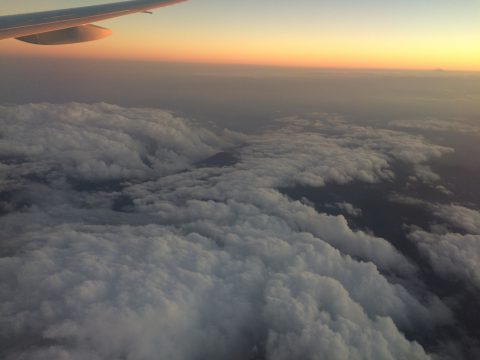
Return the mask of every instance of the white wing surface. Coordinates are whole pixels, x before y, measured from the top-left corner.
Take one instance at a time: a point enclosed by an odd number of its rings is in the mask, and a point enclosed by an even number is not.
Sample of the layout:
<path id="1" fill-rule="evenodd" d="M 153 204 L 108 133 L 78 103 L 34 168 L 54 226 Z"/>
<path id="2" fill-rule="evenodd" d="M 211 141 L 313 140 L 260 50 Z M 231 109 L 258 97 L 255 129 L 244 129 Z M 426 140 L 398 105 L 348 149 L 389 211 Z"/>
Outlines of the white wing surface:
<path id="1" fill-rule="evenodd" d="M 140 12 L 146 12 L 152 9 L 172 5 L 187 0 L 135 0 L 133 1 L 126 1 L 109 4 L 98 5 L 76 8 L 6 16 L 0 16 L 0 40 L 10 38 L 14 38 L 24 41 L 36 44 L 49 45 L 56 45 L 73 43 L 96 40 L 112 34 L 110 30 L 92 24 L 90 23 Z"/>

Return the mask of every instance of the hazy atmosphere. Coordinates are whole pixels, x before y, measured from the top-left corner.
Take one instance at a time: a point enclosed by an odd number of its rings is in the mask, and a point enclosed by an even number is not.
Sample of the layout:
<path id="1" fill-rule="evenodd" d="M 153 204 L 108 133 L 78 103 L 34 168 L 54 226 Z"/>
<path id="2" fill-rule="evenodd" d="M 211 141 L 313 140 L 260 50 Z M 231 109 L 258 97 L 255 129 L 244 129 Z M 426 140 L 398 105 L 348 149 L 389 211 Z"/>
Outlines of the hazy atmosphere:
<path id="1" fill-rule="evenodd" d="M 135 56 L 117 55 L 132 52 L 127 32 L 135 32 L 135 18 L 152 15 L 140 14 L 107 24 L 118 33 L 115 39 L 77 45 L 36 47 L 11 40 L 0 40 L 0 358 L 8 360 L 207 359 L 277 360 L 410 359 L 472 360 L 480 358 L 480 198 L 480 75 L 471 46 L 459 71 L 444 71 L 443 64 L 417 62 L 392 71 L 389 62 L 372 62 L 360 69 L 345 69 L 343 65 L 311 68 L 280 57 L 276 63 L 296 66 L 236 65 L 198 63 L 176 51 L 172 59 L 147 57 L 148 45 Z M 158 10 L 144 29 L 162 34 L 162 14 L 191 24 L 217 18 L 223 23 L 229 13 L 249 4 L 259 22 L 259 12 L 274 8 L 274 2 L 222 2 L 194 1 Z M 300 1 L 298 8 L 276 1 L 285 17 L 295 10 L 305 20 L 310 10 L 343 9 L 340 21 L 353 28 L 357 23 L 382 17 L 379 1 L 367 1 L 364 9 L 356 2 Z M 463 7 L 439 1 L 422 35 L 427 39 L 448 11 L 469 20 L 478 3 L 466 0 Z M 33 6 L 3 1 L 2 14 L 34 10 Z M 388 8 L 404 16 L 416 5 L 408 1 Z M 80 1 L 45 1 L 44 8 L 76 6 Z M 105 44 L 98 57 L 77 55 L 85 49 L 93 51 Z M 458 31 L 469 24 L 458 19 L 450 24 Z M 236 19 L 223 37 L 240 28 Z M 256 23 L 246 33 L 257 33 L 264 28 Z M 216 38 L 211 49 L 223 50 Z M 321 58 L 311 55 L 310 65 Z M 354 61 L 364 61 L 360 52 Z M 334 58 L 336 51 L 324 50 Z"/>

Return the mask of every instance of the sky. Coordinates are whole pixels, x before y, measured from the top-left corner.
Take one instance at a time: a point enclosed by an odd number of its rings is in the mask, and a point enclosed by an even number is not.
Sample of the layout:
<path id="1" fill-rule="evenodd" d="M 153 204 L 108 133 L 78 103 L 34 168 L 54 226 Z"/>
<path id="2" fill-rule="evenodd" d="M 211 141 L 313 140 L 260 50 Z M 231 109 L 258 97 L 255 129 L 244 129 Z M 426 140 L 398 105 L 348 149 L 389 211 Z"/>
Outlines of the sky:
<path id="1" fill-rule="evenodd" d="M 397 1 L 372 0 L 358 1 L 349 0 L 331 1 L 299 0 L 295 1 L 277 0 L 256 1 L 192 0 L 185 3 L 155 11 L 154 15 L 139 14 L 101 22 L 100 25 L 110 28 L 115 32 L 110 38 L 97 42 L 57 47 L 40 47 L 11 40 L 1 41 L 0 53 L 7 55 L 38 57 L 63 57 L 219 63 L 251 64 L 345 68 L 367 68 L 480 70 L 480 2 L 476 0 L 451 1 L 447 0 Z M 5 0 L 0 2 L 0 13 L 3 15 L 104 3 L 109 1 L 47 0 L 40 2 L 33 0 L 18 1 Z"/>
<path id="2" fill-rule="evenodd" d="M 302 360 L 386 359 L 455 360 L 480 359 L 480 254 L 480 73 L 465 70 L 480 70 L 479 1 L 432 0 L 374 1 L 194 0 L 147 14 L 140 14 L 98 23 L 115 31 L 112 37 L 97 42 L 56 47 L 36 46 L 13 40 L 0 41 L 0 335 L 0 359 L 47 360 L 119 359 Z M 0 13 L 8 14 L 93 4 L 101 1 L 0 0 Z M 245 66 L 240 64 L 278 65 L 282 66 Z"/>

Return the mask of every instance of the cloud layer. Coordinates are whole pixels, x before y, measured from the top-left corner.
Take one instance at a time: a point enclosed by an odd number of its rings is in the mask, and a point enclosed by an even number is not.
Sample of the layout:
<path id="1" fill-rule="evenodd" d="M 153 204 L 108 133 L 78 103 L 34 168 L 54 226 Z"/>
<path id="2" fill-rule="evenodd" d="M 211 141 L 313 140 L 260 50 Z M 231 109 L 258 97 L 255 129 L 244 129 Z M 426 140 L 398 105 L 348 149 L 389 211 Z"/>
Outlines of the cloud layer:
<path id="1" fill-rule="evenodd" d="M 426 118 L 422 119 L 408 119 L 393 121 L 389 123 L 393 127 L 409 129 L 418 129 L 422 130 L 446 132 L 448 133 L 455 132 L 470 134 L 476 134 L 480 133 L 480 127 L 475 122 L 465 119 L 457 118 L 448 120 L 435 118 Z"/>
<path id="2" fill-rule="evenodd" d="M 122 108 L 105 104 L 89 105 L 79 104 L 57 105 L 44 104 L 0 107 L 0 157 L 2 161 L 0 234 L 4 240 L 0 250 L 0 342 L 4 359 L 159 359 L 227 359 L 426 359 L 431 356 L 417 342 L 407 339 L 404 333 L 429 329 L 451 322 L 451 314 L 435 295 L 427 293 L 420 298 L 393 279 L 415 280 L 416 267 L 383 238 L 351 229 L 344 217 L 320 213 L 308 204 L 289 199 L 276 190 L 280 187 L 302 185 L 322 186 L 330 182 L 343 184 L 354 181 L 375 182 L 395 178 L 392 165 L 400 161 L 414 170 L 426 165 L 426 161 L 452 151 L 406 133 L 351 125 L 337 116 L 320 115 L 307 119 L 292 118 L 279 120 L 268 132 L 249 136 L 227 131 L 210 130 L 161 110 Z M 213 161 L 215 153 L 231 153 L 229 162 Z"/>

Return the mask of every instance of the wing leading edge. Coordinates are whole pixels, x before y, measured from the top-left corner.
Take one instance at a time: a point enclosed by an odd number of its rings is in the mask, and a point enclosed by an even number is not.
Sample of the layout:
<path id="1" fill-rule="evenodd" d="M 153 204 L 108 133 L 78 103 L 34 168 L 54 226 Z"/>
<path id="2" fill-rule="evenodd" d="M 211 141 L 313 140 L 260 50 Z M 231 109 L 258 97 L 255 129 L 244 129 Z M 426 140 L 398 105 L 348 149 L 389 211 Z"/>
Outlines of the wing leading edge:
<path id="1" fill-rule="evenodd" d="M 109 19 L 135 13 L 142 12 L 157 8 L 176 4 L 187 0 L 134 0 L 121 2 L 68 9 L 49 11 L 27 14 L 4 16 L 0 16 L 0 40 L 10 38 L 16 38 L 23 41 L 39 44 L 54 45 L 96 40 L 111 34 L 110 30 L 91 24 L 93 22 Z"/>

